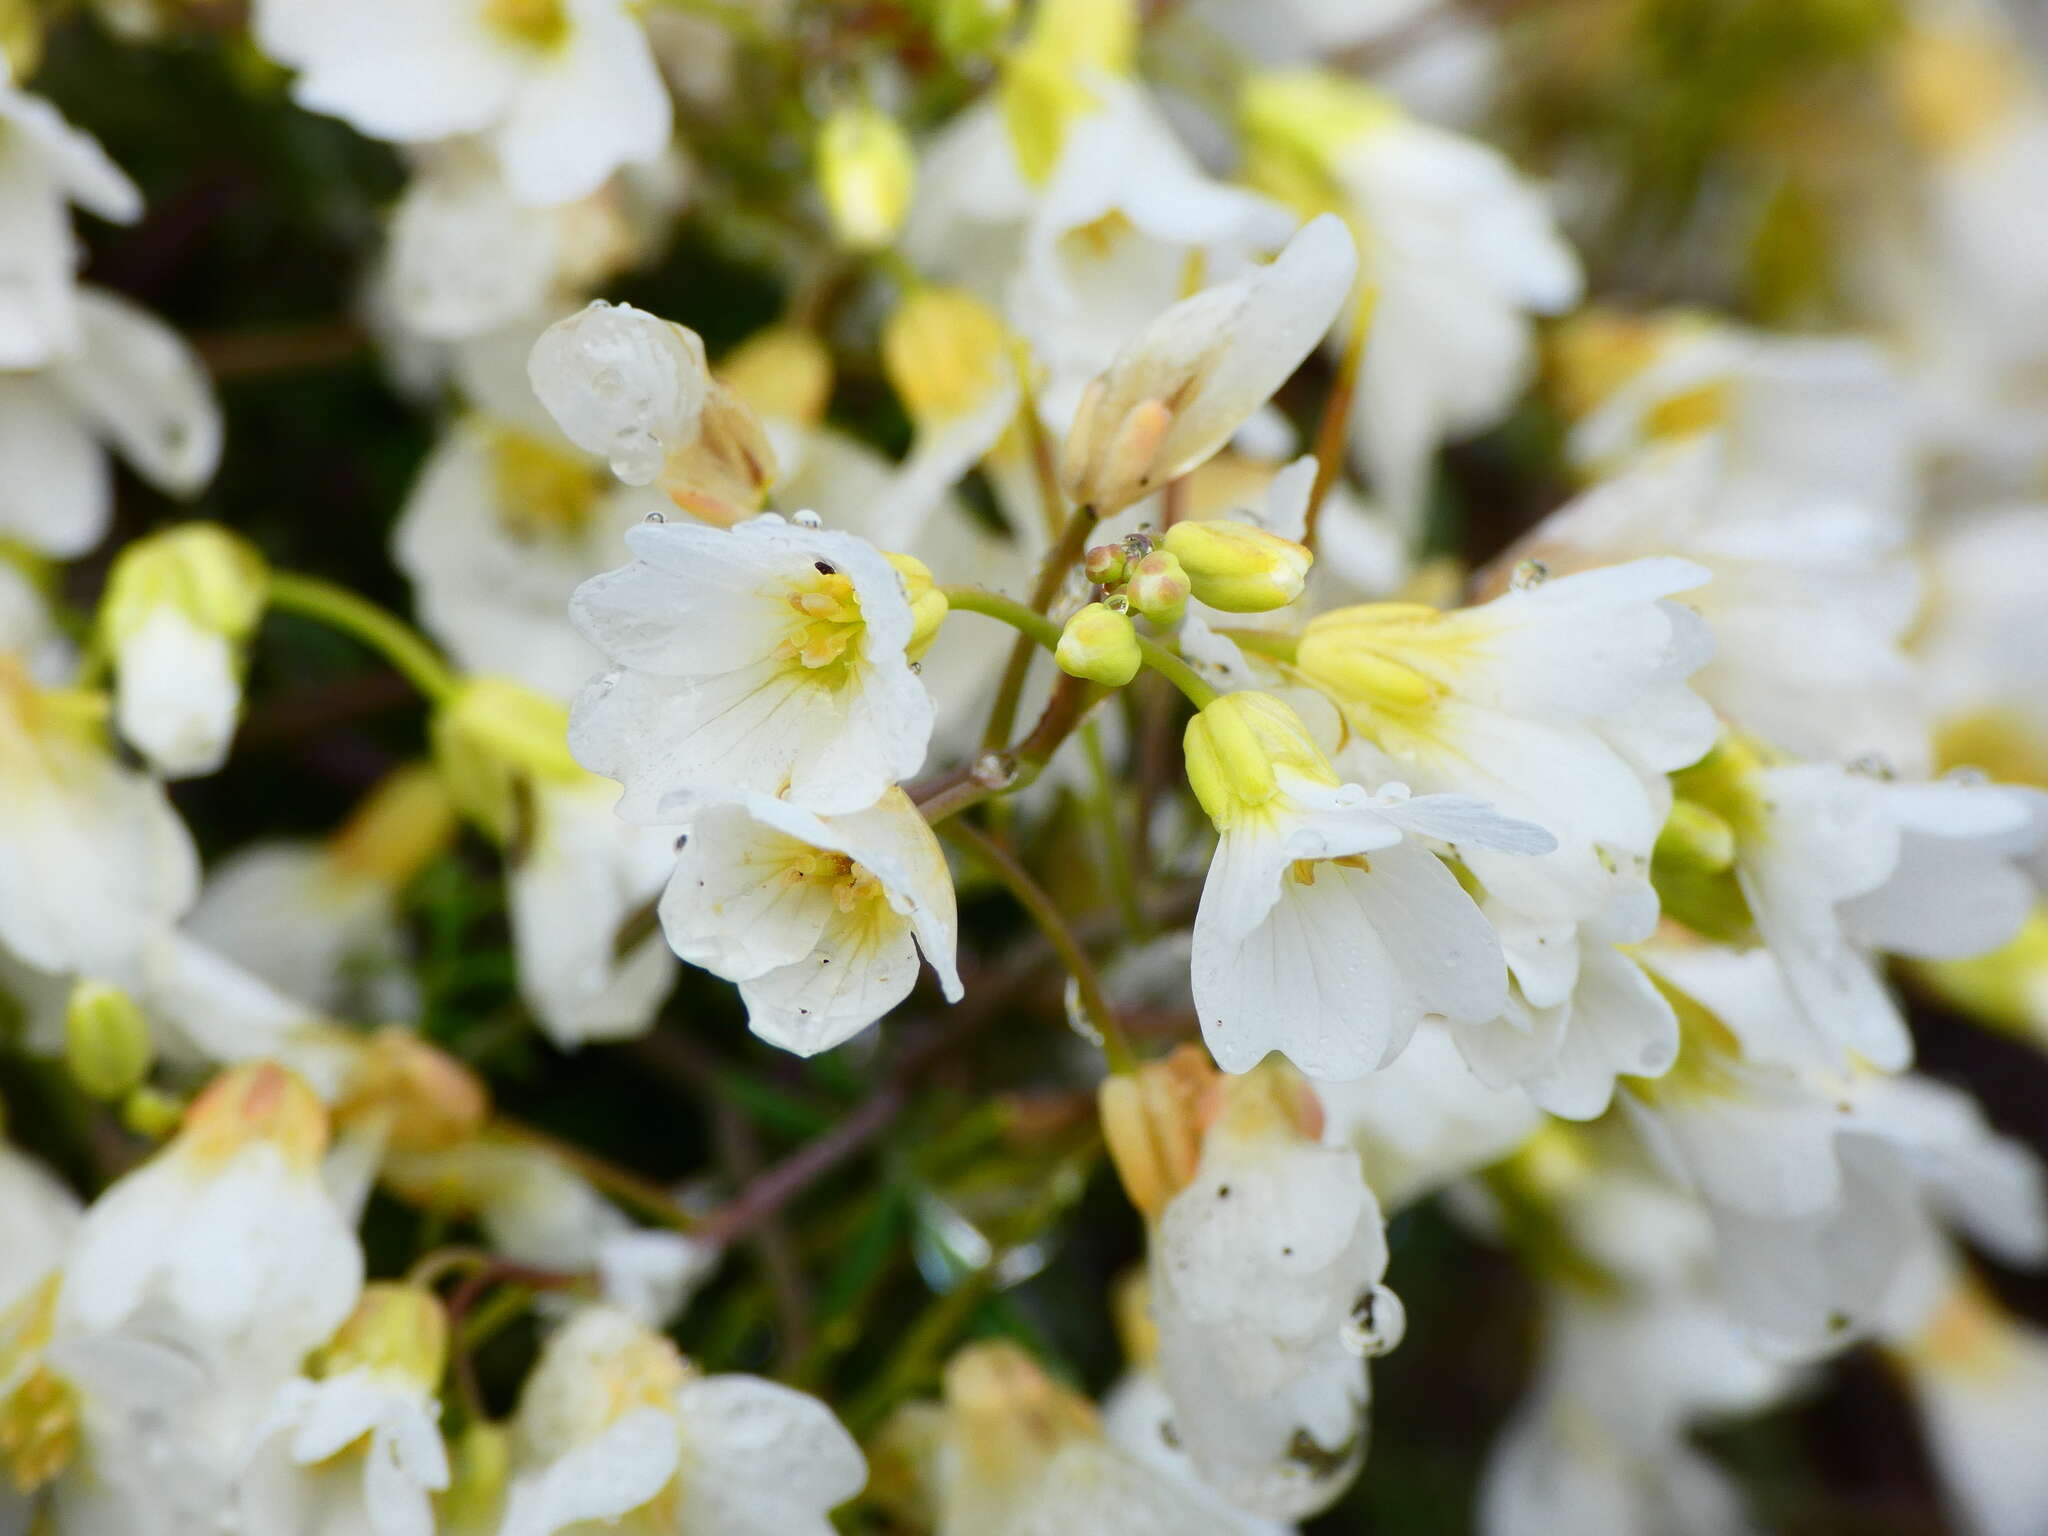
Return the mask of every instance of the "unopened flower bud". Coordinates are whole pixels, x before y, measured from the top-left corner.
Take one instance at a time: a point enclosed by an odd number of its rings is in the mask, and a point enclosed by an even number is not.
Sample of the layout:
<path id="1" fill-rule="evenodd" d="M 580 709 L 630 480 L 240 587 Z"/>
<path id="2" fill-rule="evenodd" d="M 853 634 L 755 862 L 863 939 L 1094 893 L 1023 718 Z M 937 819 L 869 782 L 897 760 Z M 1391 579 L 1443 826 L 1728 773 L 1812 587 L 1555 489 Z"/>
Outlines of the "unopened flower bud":
<path id="1" fill-rule="evenodd" d="M 778 474 L 778 465 L 773 447 L 755 410 L 734 390 L 722 382 L 713 381 L 699 416 L 695 435 L 669 455 L 658 478 L 662 489 L 678 507 L 707 523 L 727 527 L 761 510 Z"/>
<path id="2" fill-rule="evenodd" d="M 825 123 L 818 144 L 818 173 L 827 206 L 840 241 L 855 251 L 885 248 L 895 238 L 910 204 L 916 181 L 916 161 L 903 127 L 888 114 L 870 106 L 850 106 L 835 111 Z"/>
<path id="3" fill-rule="evenodd" d="M 374 787 L 327 843 L 328 856 L 336 867 L 351 876 L 372 881 L 395 894 L 450 843 L 456 830 L 456 810 L 443 777 L 427 764 L 412 764 L 392 771 Z"/>
<path id="4" fill-rule="evenodd" d="M 79 980 L 72 989 L 65 1013 L 66 1063 L 72 1077 L 87 1094 L 106 1101 L 119 1100 L 138 1087 L 148 1075 L 154 1058 L 149 1026 L 138 1004 L 121 988 L 99 981 Z"/>
<path id="5" fill-rule="evenodd" d="M 1129 574 L 1126 594 L 1133 609 L 1154 623 L 1166 626 L 1178 623 L 1184 614 L 1192 591 L 1192 584 L 1178 558 L 1170 550 L 1156 550 L 1140 558 Z"/>
<path id="6" fill-rule="evenodd" d="M 1083 558 L 1083 570 L 1089 581 L 1101 586 L 1114 586 L 1122 584 L 1127 579 L 1129 564 L 1124 547 L 1116 542 L 1089 547 Z"/>
<path id="7" fill-rule="evenodd" d="M 379 1030 L 362 1049 L 353 1074 L 334 1112 L 337 1122 L 346 1125 L 374 1117 L 382 1123 L 390 1148 L 399 1153 L 431 1152 L 459 1145 L 480 1133 L 491 1108 L 486 1087 L 468 1067 L 408 1029 L 394 1025 Z"/>
<path id="8" fill-rule="evenodd" d="M 830 351 L 813 331 L 795 324 L 778 324 L 756 332 L 721 360 L 717 376 L 759 416 L 814 426 L 821 420 L 832 391 L 834 372 Z"/>
<path id="9" fill-rule="evenodd" d="M 132 1091 L 122 1103 L 120 1113 L 123 1125 L 132 1133 L 154 1142 L 160 1142 L 175 1134 L 186 1111 L 186 1105 L 182 1099 L 145 1085 Z"/>
<path id="10" fill-rule="evenodd" d="M 949 611 L 947 597 L 938 588 L 928 567 L 915 557 L 898 553 L 887 553 L 885 557 L 902 578 L 905 596 L 911 608 L 913 623 L 912 632 L 906 646 L 907 655 L 914 661 L 922 656 L 936 637 Z"/>
<path id="11" fill-rule="evenodd" d="M 536 781 L 574 782 L 583 775 L 567 746 L 567 709 L 561 704 L 511 680 L 485 677 L 467 680 L 436 711 L 430 729 L 435 758 L 457 807 L 486 833 L 502 843 L 512 843 L 522 829 L 522 800 Z"/>
<path id="12" fill-rule="evenodd" d="M 314 1368 L 318 1376 L 337 1376 L 355 1369 L 396 1374 L 430 1392 L 437 1387 L 447 1364 L 449 1332 L 447 1315 L 440 1300 L 425 1287 L 393 1282 L 374 1282 L 365 1286 L 356 1309 L 315 1357 Z"/>
<path id="13" fill-rule="evenodd" d="M 215 523 L 195 522 L 138 540 L 122 549 L 110 573 L 99 616 L 104 636 L 117 650 L 161 608 L 176 608 L 198 627 L 240 642 L 254 630 L 267 602 L 268 568 L 260 553 L 248 541 Z"/>
<path id="14" fill-rule="evenodd" d="M 1202 709 L 1189 723 L 1183 740 L 1186 772 L 1196 798 L 1219 830 L 1227 830 L 1280 793 L 1279 775 L 1284 771 L 1326 786 L 1337 786 L 1339 778 L 1295 710 L 1277 698 L 1251 690 L 1223 695 Z"/>
<path id="15" fill-rule="evenodd" d="M 1106 1077 L 1097 1093 L 1104 1139 L 1129 1199 L 1148 1220 L 1155 1220 L 1173 1196 L 1190 1181 L 1199 1162 L 1202 1132 L 1215 1113 L 1219 1073 L 1201 1047 L 1184 1045 L 1165 1058 L 1143 1064 L 1135 1071 Z"/>
<path id="16" fill-rule="evenodd" d="M 1286 606 L 1300 596 L 1313 556 L 1305 546 L 1245 523 L 1220 520 L 1178 523 L 1167 530 L 1162 543 L 1181 565 L 1195 597 L 1212 608 L 1231 613 L 1260 613 Z"/>
<path id="17" fill-rule="evenodd" d="M 920 425 L 953 420 L 977 408 L 1008 379 L 1007 336 L 1000 319 L 986 303 L 961 288 L 921 287 L 909 294 L 890 315 L 882 330 L 881 351 L 885 373 L 909 415 Z"/>
<path id="18" fill-rule="evenodd" d="M 1059 667 L 1070 675 L 1112 687 L 1120 687 L 1130 682 L 1141 666 L 1142 658 L 1135 629 L 1128 615 L 1099 602 L 1086 605 L 1067 621 L 1054 654 Z"/>
<path id="19" fill-rule="evenodd" d="M 328 1115 L 312 1089 L 297 1074 L 273 1061 L 255 1061 L 227 1068 L 210 1081 L 189 1107 L 175 1145 L 183 1152 L 206 1161 L 223 1161 L 257 1141 L 276 1147 L 295 1170 L 316 1168 L 328 1142 Z"/>

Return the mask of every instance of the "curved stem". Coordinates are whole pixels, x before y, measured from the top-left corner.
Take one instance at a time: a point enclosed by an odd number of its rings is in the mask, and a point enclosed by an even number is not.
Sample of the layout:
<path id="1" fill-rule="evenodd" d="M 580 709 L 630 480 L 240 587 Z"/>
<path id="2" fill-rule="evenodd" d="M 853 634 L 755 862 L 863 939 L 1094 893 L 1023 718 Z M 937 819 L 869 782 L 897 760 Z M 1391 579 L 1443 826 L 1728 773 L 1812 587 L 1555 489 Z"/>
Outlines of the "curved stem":
<path id="1" fill-rule="evenodd" d="M 941 828 L 941 833 L 981 861 L 1027 911 L 1075 980 L 1083 1010 L 1098 1035 L 1112 1073 L 1133 1071 L 1138 1062 L 1093 963 L 1060 912 L 1056 903 L 1009 851 L 970 823 L 953 821 Z"/>
<path id="2" fill-rule="evenodd" d="M 1322 506 L 1342 467 L 1348 422 L 1378 297 L 1378 288 L 1370 283 L 1360 288 L 1355 300 L 1352 324 L 1333 385 L 1319 422 L 1314 446 L 1318 465 L 1306 511 L 1303 545 L 1314 550 Z"/>
<path id="3" fill-rule="evenodd" d="M 1085 806 L 1094 820 L 1103 845 L 1103 857 L 1113 895 L 1127 932 L 1134 938 L 1145 938 L 1148 933 L 1129 847 L 1118 816 L 1115 787 L 1096 724 L 1092 720 L 1081 727 L 1081 737 L 1089 769 L 1089 789 Z"/>
<path id="4" fill-rule="evenodd" d="M 1071 568 L 1080 559 L 1099 518 L 1094 508 L 1086 506 L 1075 509 L 1061 534 L 1048 551 L 1037 578 L 1030 604 L 1031 610 L 1043 616 L 1049 610 Z M 1021 636 L 1012 649 L 983 738 L 984 749 L 997 751 L 1008 742 L 1030 662 L 1030 639 Z"/>
<path id="5" fill-rule="evenodd" d="M 1205 708 L 1219 697 L 1218 691 L 1201 677 L 1180 657 L 1153 640 L 1140 636 L 1138 642 L 1144 664 L 1174 684 L 1198 709 Z"/>
<path id="6" fill-rule="evenodd" d="M 305 616 L 349 635 L 387 660 L 432 702 L 442 702 L 454 692 L 457 680 L 454 672 L 425 639 L 410 626 L 374 604 L 343 587 L 319 578 L 285 572 L 274 572 L 269 583 L 269 601 L 272 608 Z"/>
<path id="7" fill-rule="evenodd" d="M 976 613 L 1006 623 L 1049 651 L 1056 648 L 1061 634 L 1060 626 L 1044 615 L 1013 599 L 976 587 L 960 585 L 951 585 L 940 588 L 951 610 Z"/>

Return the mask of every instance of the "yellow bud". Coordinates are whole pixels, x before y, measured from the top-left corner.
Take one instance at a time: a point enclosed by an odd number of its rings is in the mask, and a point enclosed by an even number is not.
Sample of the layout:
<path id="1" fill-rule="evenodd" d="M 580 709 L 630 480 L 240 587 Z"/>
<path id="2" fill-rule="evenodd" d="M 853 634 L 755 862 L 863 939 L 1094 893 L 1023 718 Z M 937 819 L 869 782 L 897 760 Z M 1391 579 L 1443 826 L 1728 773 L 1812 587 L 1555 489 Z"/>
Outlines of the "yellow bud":
<path id="1" fill-rule="evenodd" d="M 666 457 L 658 482 L 676 505 L 706 523 L 727 527 L 759 511 L 779 472 L 774 450 L 754 409 L 731 387 L 721 380 L 711 381 L 692 437 Z"/>
<path id="2" fill-rule="evenodd" d="M 197 626 L 240 642 L 252 632 L 267 602 L 268 567 L 258 552 L 244 539 L 213 523 L 190 523 L 128 544 L 115 560 L 100 607 L 99 622 L 105 643 L 116 649 L 134 635 L 160 608 L 176 608 Z"/>
<path id="3" fill-rule="evenodd" d="M 1000 319 L 984 302 L 962 289 L 923 286 L 909 294 L 885 322 L 881 339 L 882 362 L 888 379 L 913 420 L 921 424 L 946 421 L 973 411 L 1007 380 L 1006 334 Z"/>
<path id="4" fill-rule="evenodd" d="M 490 1113 L 489 1093 L 482 1081 L 465 1065 L 403 1026 L 391 1025 L 377 1031 L 361 1051 L 346 1090 L 334 1111 L 337 1122 L 344 1125 L 373 1118 L 382 1124 L 392 1150 L 401 1153 L 426 1153 L 462 1144 L 480 1133 Z"/>
<path id="5" fill-rule="evenodd" d="M 456 811 L 446 784 L 434 769 L 424 764 L 414 764 L 394 770 L 376 785 L 327 843 L 328 855 L 336 867 L 350 875 L 374 881 L 393 893 L 406 886 L 422 867 L 450 844 L 456 828 Z"/>
<path id="6" fill-rule="evenodd" d="M 915 188 L 915 156 L 902 126 L 888 114 L 869 106 L 850 106 L 835 111 L 825 122 L 818 144 L 819 178 L 833 225 L 842 243 L 856 250 L 877 250 L 891 244 L 901 226 Z"/>
<path id="7" fill-rule="evenodd" d="M 1135 629 L 1128 615 L 1101 603 L 1090 603 L 1075 613 L 1065 624 L 1054 655 L 1059 668 L 1073 676 L 1117 688 L 1129 683 L 1143 663 Z"/>
<path id="8" fill-rule="evenodd" d="M 495 1529 L 499 1523 L 512 1461 L 511 1435 L 499 1425 L 482 1419 L 474 1420 L 451 1444 L 451 1485 L 436 1499 L 440 1530 L 472 1530 Z"/>
<path id="9" fill-rule="evenodd" d="M 361 1369 L 398 1374 L 429 1392 L 437 1387 L 447 1364 L 449 1333 L 447 1314 L 438 1298 L 424 1287 L 388 1281 L 366 1284 L 354 1312 L 313 1359 L 313 1373 L 323 1378 Z"/>
<path id="10" fill-rule="evenodd" d="M 1098 585 L 1113 586 L 1123 583 L 1129 572 L 1129 559 L 1122 544 L 1109 543 L 1088 548 L 1083 559 L 1083 570 L 1089 581 Z"/>
<path id="11" fill-rule="evenodd" d="M 923 562 L 912 556 L 889 552 L 885 557 L 901 577 L 913 616 L 913 630 L 906 650 L 912 660 L 920 659 L 937 635 L 949 611 L 948 600 L 935 584 L 931 571 Z"/>
<path id="12" fill-rule="evenodd" d="M 186 1105 L 182 1099 L 144 1085 L 130 1093 L 121 1105 L 120 1115 L 123 1125 L 133 1133 L 154 1142 L 160 1142 L 175 1134 L 186 1111 Z"/>
<path id="13" fill-rule="evenodd" d="M 488 834 L 502 843 L 514 842 L 524 826 L 523 803 L 536 782 L 573 783 L 584 775 L 567 748 L 567 707 L 512 680 L 486 677 L 466 680 L 436 712 L 430 730 L 436 761 L 457 807 Z"/>
<path id="14" fill-rule="evenodd" d="M 1307 214 L 1343 209 L 1348 200 L 1335 174 L 1338 157 L 1352 144 L 1401 120 L 1402 110 L 1392 98 L 1356 80 L 1330 72 L 1304 69 L 1251 75 L 1240 90 L 1239 113 L 1246 143 L 1248 176 L 1254 185 Z"/>
<path id="15" fill-rule="evenodd" d="M 1277 698 L 1259 692 L 1241 691 L 1216 698 L 1190 721 L 1184 737 L 1185 765 L 1191 788 L 1216 827 L 1222 831 L 1261 811 L 1278 793 L 1281 770 L 1329 787 L 1340 783 L 1339 778 L 1295 711 Z"/>
<path id="16" fill-rule="evenodd" d="M 822 419 L 833 386 L 834 370 L 829 350 L 813 331 L 794 324 L 777 324 L 756 332 L 723 359 L 717 374 L 757 415 L 814 426 Z"/>
<path id="17" fill-rule="evenodd" d="M 1164 1058 L 1142 1064 L 1136 1071 L 1108 1076 L 1098 1088 L 1098 1106 L 1106 1146 L 1129 1199 L 1148 1221 L 1156 1221 L 1168 1202 L 1191 1180 L 1200 1157 L 1202 1134 L 1215 1113 L 1220 1075 L 1204 1050 L 1186 1043 Z"/>
<path id="18" fill-rule="evenodd" d="M 1164 534 L 1163 546 L 1179 560 L 1196 598 L 1211 607 L 1234 613 L 1266 612 L 1282 607 L 1300 597 L 1313 556 L 1304 546 L 1248 524 L 1220 521 L 1177 523 Z"/>
<path id="19" fill-rule="evenodd" d="M 1028 182 L 1039 187 L 1049 180 L 1056 166 L 1070 125 L 1096 108 L 1099 100 L 1057 57 L 1042 49 L 1026 48 L 1013 52 L 1004 66 L 997 102 L 1020 170 Z"/>
<path id="20" fill-rule="evenodd" d="M 1140 26 L 1137 8 L 1133 0 L 1040 0 L 1034 11 L 1025 47 L 1048 54 L 1070 69 L 1128 76 L 1135 68 Z"/>
<path id="21" fill-rule="evenodd" d="M 72 1077 L 87 1094 L 106 1101 L 120 1100 L 144 1082 L 154 1061 L 149 1026 L 138 1004 L 121 988 L 102 982 L 80 979 L 71 991 L 65 1014 L 66 1062 Z"/>
<path id="22" fill-rule="evenodd" d="M 272 1061 L 256 1061 L 225 1069 L 209 1082 L 188 1109 L 175 1146 L 180 1151 L 205 1161 L 222 1161 L 257 1141 L 276 1146 L 294 1169 L 307 1173 L 316 1167 L 328 1144 L 327 1113 L 310 1087 L 292 1071 Z"/>
<path id="23" fill-rule="evenodd" d="M 5 62 L 13 79 L 17 81 L 25 80 L 34 73 L 43 51 L 43 21 L 33 0 L 0 0 L 0 56 Z"/>
<path id="24" fill-rule="evenodd" d="M 1132 607 L 1143 616 L 1160 625 L 1173 625 L 1182 618 L 1192 591 L 1192 584 L 1176 556 L 1168 550 L 1151 551 L 1138 561 L 1129 574 L 1126 595 Z"/>

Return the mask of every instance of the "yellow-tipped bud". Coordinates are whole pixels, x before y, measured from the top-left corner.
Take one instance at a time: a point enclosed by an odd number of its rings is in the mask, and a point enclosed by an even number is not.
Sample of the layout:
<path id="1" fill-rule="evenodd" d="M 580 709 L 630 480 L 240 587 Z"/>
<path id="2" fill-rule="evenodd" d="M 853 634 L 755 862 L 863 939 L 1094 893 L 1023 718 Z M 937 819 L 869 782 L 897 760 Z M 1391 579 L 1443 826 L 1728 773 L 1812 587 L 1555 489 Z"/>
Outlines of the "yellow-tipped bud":
<path id="1" fill-rule="evenodd" d="M 177 1143 L 180 1150 L 205 1161 L 224 1161 L 254 1142 L 276 1146 L 293 1169 L 307 1171 L 317 1167 L 329 1141 L 326 1110 L 312 1090 L 297 1074 L 275 1062 L 257 1060 L 226 1069 L 210 1081 L 188 1108 Z"/>
<path id="2" fill-rule="evenodd" d="M 261 555 L 245 539 L 217 525 L 199 521 L 138 540 L 124 548 L 114 564 L 98 616 L 105 641 L 115 649 L 139 631 L 153 614 L 166 607 L 178 609 L 195 625 L 241 642 L 253 631 L 267 603 L 268 568 Z"/>
<path id="3" fill-rule="evenodd" d="M 375 786 L 327 842 L 328 855 L 336 867 L 349 875 L 372 880 L 395 894 L 450 843 L 456 830 L 456 810 L 444 780 L 427 764 L 414 764 L 393 771 Z"/>
<path id="4" fill-rule="evenodd" d="M 1172 1197 L 1191 1180 L 1199 1161 L 1203 1131 L 1215 1114 L 1219 1073 L 1203 1049 L 1188 1043 L 1162 1059 L 1143 1064 L 1136 1071 L 1108 1076 L 1098 1088 L 1098 1105 L 1105 1142 L 1128 1197 L 1149 1222 L 1156 1220 Z"/>
<path id="5" fill-rule="evenodd" d="M 1304 546 L 1248 524 L 1221 520 L 1175 524 L 1164 534 L 1164 547 L 1180 562 L 1196 598 L 1211 607 L 1234 613 L 1267 612 L 1287 605 L 1300 596 L 1314 556 Z"/>
<path id="6" fill-rule="evenodd" d="M 1007 380 L 1006 333 L 999 317 L 981 300 L 961 289 L 925 286 L 909 294 L 890 316 L 882 331 L 881 350 L 885 373 L 909 415 L 918 423 L 946 422 L 976 409 Z"/>
<path id="7" fill-rule="evenodd" d="M 814 426 L 822 419 L 833 388 L 834 370 L 829 350 L 815 332 L 796 324 L 778 324 L 756 332 L 721 360 L 717 376 L 757 415 Z"/>
<path id="8" fill-rule="evenodd" d="M 1069 675 L 1118 688 L 1130 682 L 1141 666 L 1142 658 L 1135 629 L 1128 615 L 1100 602 L 1087 604 L 1067 621 L 1054 654 L 1058 666 Z"/>
<path id="9" fill-rule="evenodd" d="M 711 381 L 691 439 L 668 455 L 660 472 L 659 485 L 676 505 L 706 523 L 728 527 L 761 510 L 779 471 L 774 449 L 754 409 L 731 387 L 721 380 Z"/>
<path id="10" fill-rule="evenodd" d="M 1182 618 L 1193 589 L 1190 579 L 1176 556 L 1168 550 L 1154 550 L 1141 558 L 1130 571 L 1126 593 L 1130 606 L 1147 619 L 1161 625 L 1173 625 Z"/>
<path id="11" fill-rule="evenodd" d="M 381 1125 L 392 1149 L 401 1153 L 433 1152 L 462 1144 L 480 1133 L 490 1113 L 489 1093 L 482 1081 L 465 1065 L 404 1027 L 393 1025 L 379 1030 L 361 1051 L 346 1091 L 335 1109 L 335 1118 L 343 1125 L 375 1118 Z"/>
<path id="12" fill-rule="evenodd" d="M 1103 586 L 1117 586 L 1125 581 L 1129 572 L 1129 561 L 1123 545 L 1110 543 L 1091 547 L 1084 553 L 1083 570 L 1090 582 Z"/>
<path id="13" fill-rule="evenodd" d="M 331 1377 L 360 1369 L 399 1375 L 429 1392 L 437 1387 L 447 1364 L 449 1333 L 447 1314 L 438 1298 L 424 1287 L 394 1282 L 374 1282 L 365 1286 L 355 1311 L 314 1358 L 314 1374 Z"/>
<path id="14" fill-rule="evenodd" d="M 138 1004 L 123 989 L 101 981 L 79 980 L 72 989 L 65 1013 L 66 1061 L 72 1077 L 87 1094 L 109 1102 L 124 1098 L 143 1083 L 154 1061 L 149 1026 Z"/>
<path id="15" fill-rule="evenodd" d="M 916 159 L 904 129 L 893 117 L 871 106 L 849 106 L 834 112 L 825 123 L 818 144 L 818 170 L 820 183 L 835 230 L 842 243 L 855 250 L 873 250 L 889 246 L 900 229 L 915 189 Z"/>
<path id="16" fill-rule="evenodd" d="M 949 611 L 947 597 L 938 588 L 928 567 L 914 556 L 889 552 L 885 557 L 902 578 L 904 589 L 913 616 L 913 630 L 906 649 L 912 661 L 920 658 L 936 637 Z"/>
<path id="17" fill-rule="evenodd" d="M 1330 787 L 1342 782 L 1296 712 L 1278 698 L 1252 691 L 1241 691 L 1216 698 L 1190 721 L 1184 737 L 1185 766 L 1191 788 L 1216 827 L 1223 831 L 1258 813 L 1280 793 L 1279 775 L 1284 772 Z"/>
<path id="18" fill-rule="evenodd" d="M 571 755 L 566 742 L 567 710 L 563 705 L 511 680 L 485 677 L 468 680 L 435 712 L 430 733 L 437 763 L 458 809 L 500 843 L 512 843 L 524 828 L 522 802 L 536 782 L 574 782 L 584 774 Z"/>

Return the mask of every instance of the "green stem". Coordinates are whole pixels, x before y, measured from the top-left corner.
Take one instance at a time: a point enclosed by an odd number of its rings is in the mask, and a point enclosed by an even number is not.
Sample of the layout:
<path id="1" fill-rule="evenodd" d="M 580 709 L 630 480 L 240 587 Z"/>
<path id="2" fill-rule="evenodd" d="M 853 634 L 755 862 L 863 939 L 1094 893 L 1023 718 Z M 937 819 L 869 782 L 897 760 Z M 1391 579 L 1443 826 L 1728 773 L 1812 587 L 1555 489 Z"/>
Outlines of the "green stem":
<path id="1" fill-rule="evenodd" d="M 1073 565 L 1080 559 L 1099 518 L 1093 507 L 1076 508 L 1061 534 L 1048 551 L 1034 587 L 1029 609 L 1040 615 L 1046 615 Z M 1009 741 L 1030 661 L 1030 638 L 1022 635 L 1012 648 L 983 739 L 984 750 L 999 750 Z"/>
<path id="2" fill-rule="evenodd" d="M 1140 636 L 1138 642 L 1144 664 L 1171 682 L 1199 709 L 1205 708 L 1219 697 L 1218 691 L 1198 675 L 1184 660 L 1153 640 Z"/>
<path id="3" fill-rule="evenodd" d="M 1145 938 L 1147 931 L 1130 852 L 1118 816 L 1115 790 L 1096 724 L 1091 721 L 1081 727 L 1081 737 L 1090 773 L 1090 791 L 1085 801 L 1104 846 L 1104 856 L 1111 890 L 1127 932 L 1134 938 Z"/>
<path id="4" fill-rule="evenodd" d="M 952 611 L 972 612 L 1006 623 L 1049 651 L 1056 649 L 1061 633 L 1060 626 L 1044 615 L 1015 600 L 973 586 L 945 586 L 940 589 Z"/>
<path id="5" fill-rule="evenodd" d="M 1314 442 L 1318 466 L 1305 515 L 1303 545 L 1314 550 L 1323 504 L 1342 470 L 1350 413 L 1379 295 L 1376 285 L 1362 285 L 1354 300 L 1352 323 L 1330 395 L 1326 399 Z"/>
<path id="6" fill-rule="evenodd" d="M 970 823 L 956 820 L 943 825 L 941 833 L 984 864 L 1034 920 L 1075 981 L 1084 1013 L 1101 1038 L 1100 1043 L 1113 1073 L 1128 1073 L 1138 1062 L 1092 961 L 1049 894 L 1036 882 L 1015 855 Z"/>
<path id="7" fill-rule="evenodd" d="M 269 602 L 274 609 L 299 614 L 346 633 L 386 659 L 432 702 L 439 703 L 451 696 L 458 684 L 455 673 L 418 632 L 381 608 L 345 588 L 319 578 L 277 571 L 270 579 Z"/>

